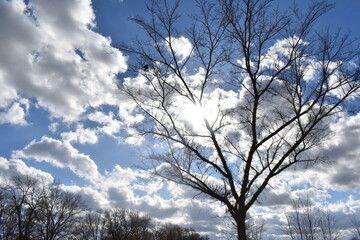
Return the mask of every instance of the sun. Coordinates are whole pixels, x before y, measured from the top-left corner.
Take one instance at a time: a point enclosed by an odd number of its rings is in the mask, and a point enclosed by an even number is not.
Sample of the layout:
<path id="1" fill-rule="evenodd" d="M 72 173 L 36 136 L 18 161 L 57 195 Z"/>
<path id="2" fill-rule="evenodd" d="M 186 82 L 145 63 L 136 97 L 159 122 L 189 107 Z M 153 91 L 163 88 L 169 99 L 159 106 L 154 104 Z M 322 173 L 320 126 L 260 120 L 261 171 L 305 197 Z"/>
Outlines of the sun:
<path id="1" fill-rule="evenodd" d="M 207 112 L 205 107 L 198 103 L 190 103 L 185 106 L 184 107 L 182 112 L 181 113 L 181 119 L 187 123 L 188 124 L 190 123 L 191 126 L 198 131 L 199 130 L 203 129 L 205 130 L 206 128 Z"/>

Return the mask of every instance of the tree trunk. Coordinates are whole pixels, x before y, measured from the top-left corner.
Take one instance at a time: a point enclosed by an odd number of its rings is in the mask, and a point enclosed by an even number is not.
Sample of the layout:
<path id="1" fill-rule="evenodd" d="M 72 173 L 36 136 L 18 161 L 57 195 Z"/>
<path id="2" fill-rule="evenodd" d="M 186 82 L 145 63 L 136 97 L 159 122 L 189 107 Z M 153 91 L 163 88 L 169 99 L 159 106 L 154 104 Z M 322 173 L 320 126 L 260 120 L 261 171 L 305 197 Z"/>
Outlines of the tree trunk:
<path id="1" fill-rule="evenodd" d="M 240 240 L 248 240 L 246 232 L 246 212 L 244 213 L 239 214 L 239 216 L 236 220 L 237 233 L 238 237 L 237 239 Z"/>
<path id="2" fill-rule="evenodd" d="M 245 225 L 243 224 L 239 225 L 237 227 L 238 236 L 238 240 L 247 240 L 246 233 L 246 227 L 242 225 Z"/>

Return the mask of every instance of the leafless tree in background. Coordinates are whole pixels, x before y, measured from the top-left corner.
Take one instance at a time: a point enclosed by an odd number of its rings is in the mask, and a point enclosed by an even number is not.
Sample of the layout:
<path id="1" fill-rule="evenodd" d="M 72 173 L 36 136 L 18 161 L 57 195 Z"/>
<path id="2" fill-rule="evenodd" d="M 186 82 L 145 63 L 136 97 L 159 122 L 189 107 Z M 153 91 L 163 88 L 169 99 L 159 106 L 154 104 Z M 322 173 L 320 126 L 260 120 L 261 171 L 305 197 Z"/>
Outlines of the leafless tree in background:
<path id="1" fill-rule="evenodd" d="M 320 222 L 319 222 L 322 239 L 327 240 L 336 240 L 340 239 L 340 235 L 339 230 L 337 226 L 337 222 L 334 216 L 328 210 L 326 211 L 321 213 L 321 215 Z"/>
<path id="2" fill-rule="evenodd" d="M 208 240 L 208 236 L 202 236 L 194 230 L 167 223 L 163 224 L 155 223 L 147 216 L 143 216 L 138 212 L 120 208 L 113 208 L 102 213 L 95 213 L 91 212 L 86 215 L 81 225 L 82 229 L 79 232 L 80 239 L 105 240 L 122 240 L 120 239 L 129 240 Z"/>
<path id="3" fill-rule="evenodd" d="M 208 240 L 210 239 L 206 236 L 200 236 L 195 230 L 186 228 L 183 228 L 176 225 L 170 224 L 163 224 L 159 226 L 159 227 L 156 231 L 155 235 L 154 240 L 171 240 L 175 239 L 182 240 Z"/>
<path id="4" fill-rule="evenodd" d="M 293 212 L 286 213 L 287 223 L 287 230 L 285 231 L 289 237 L 293 240 L 339 240 L 339 230 L 336 225 L 336 222 L 333 215 L 328 211 L 323 211 L 319 209 L 314 207 L 309 197 L 305 200 L 299 200 L 293 202 Z"/>
<path id="5" fill-rule="evenodd" d="M 48 185 L 38 180 L 28 176 L 15 176 L 9 184 L 5 185 L 0 185 L 0 240 L 27 240 L 31 239 L 42 240 L 76 239 L 87 240 L 198 240 L 207 240 L 208 237 L 199 235 L 195 230 L 169 224 L 155 224 L 148 216 L 143 216 L 137 212 L 119 208 L 115 208 L 102 212 L 96 212 L 89 209 L 85 209 L 85 205 L 79 195 L 65 191 L 57 184 L 52 184 Z"/>
<path id="6" fill-rule="evenodd" d="M 115 208 L 105 212 L 105 236 L 101 239 L 108 240 L 133 240 L 137 239 L 142 240 L 149 240 L 154 238 L 150 230 L 152 224 L 150 218 L 145 216 L 141 216 L 136 212 L 129 211 L 125 209 Z"/>
<path id="7" fill-rule="evenodd" d="M 62 239 L 66 239 L 74 233 L 76 225 L 79 224 L 80 218 L 80 214 L 84 208 L 84 204 L 83 204 L 80 196 L 60 189 L 58 185 L 55 185 L 44 191 L 45 193 L 40 202 L 39 206 L 37 210 L 37 225 L 36 223 L 37 229 L 38 239 L 51 240 Z"/>
<path id="8" fill-rule="evenodd" d="M 78 218 L 79 213 L 82 209 L 82 204 L 79 196 L 71 193 L 62 191 L 55 185 L 49 188 L 40 181 L 28 176 L 15 176 L 9 184 L 1 187 L 1 214 L 0 231 L 4 240 L 9 239 L 27 240 L 31 239 L 52 240 L 65 238 L 72 234 L 75 230 L 75 226 L 78 222 Z"/>
<path id="9" fill-rule="evenodd" d="M 248 219 L 247 222 L 247 235 L 248 239 L 255 240 L 262 240 L 265 235 L 265 224 L 264 222 L 260 220 L 260 223 L 259 221 L 255 221 L 251 219 Z"/>
<path id="10" fill-rule="evenodd" d="M 102 213 L 97 211 L 98 212 L 88 212 L 84 217 L 82 221 L 82 223 L 79 227 L 79 235 L 81 240 L 102 240 L 105 233 L 104 225 L 105 223 Z"/>
<path id="11" fill-rule="evenodd" d="M 360 221 L 359 217 L 354 214 L 351 218 L 350 221 L 350 223 L 353 229 L 353 234 L 354 236 L 352 240 L 359 240 L 360 238 Z"/>
<path id="12" fill-rule="evenodd" d="M 301 11 L 295 7 L 286 12 L 279 11 L 271 0 L 239 0 L 197 1 L 201 15 L 192 18 L 193 26 L 186 31 L 180 21 L 179 1 L 153 0 L 148 3 L 148 19 L 140 16 L 131 19 L 143 29 L 147 37 L 144 41 L 135 39 L 134 45 L 122 46 L 121 50 L 132 56 L 136 56 L 136 60 L 130 59 L 130 69 L 136 72 L 138 76 L 124 79 L 121 88 L 138 107 L 137 113 L 143 114 L 144 120 L 134 126 L 139 135 L 150 135 L 163 144 L 146 157 L 154 160 L 155 174 L 171 181 L 189 186 L 223 204 L 235 222 L 238 239 L 249 239 L 247 235 L 246 216 L 271 179 L 293 166 L 300 164 L 309 165 L 324 159 L 319 156 L 310 154 L 310 150 L 322 143 L 329 133 L 326 119 L 349 109 L 345 107 L 346 100 L 356 95 L 359 89 L 359 66 L 356 61 L 359 52 L 349 35 L 333 34 L 329 31 L 317 32 L 312 28 L 318 19 L 333 7 L 328 1 L 313 1 L 307 10 Z"/>
<path id="13" fill-rule="evenodd" d="M 24 240 L 36 238 L 35 224 L 37 216 L 37 210 L 43 194 L 43 191 L 38 191 L 41 184 L 35 179 L 28 177 L 23 177 L 17 176 L 12 179 L 12 184 L 0 188 L 1 189 L 3 200 L 2 208 L 1 231 L 3 234 L 3 239 L 15 239 Z"/>

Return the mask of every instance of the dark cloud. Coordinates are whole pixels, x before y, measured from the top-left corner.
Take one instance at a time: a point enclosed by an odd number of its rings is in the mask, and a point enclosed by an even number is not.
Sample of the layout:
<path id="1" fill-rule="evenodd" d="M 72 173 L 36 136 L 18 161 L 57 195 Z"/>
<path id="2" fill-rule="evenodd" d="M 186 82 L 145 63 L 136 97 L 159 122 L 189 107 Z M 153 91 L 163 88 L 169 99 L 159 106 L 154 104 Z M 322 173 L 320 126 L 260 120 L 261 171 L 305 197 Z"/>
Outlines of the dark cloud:
<path id="1" fill-rule="evenodd" d="M 274 207 L 283 205 L 287 205 L 291 204 L 292 200 L 290 191 L 286 191 L 280 190 L 281 191 L 276 191 L 276 188 L 274 189 L 269 188 L 264 190 L 258 200 L 258 202 L 259 206 L 264 207 Z"/>

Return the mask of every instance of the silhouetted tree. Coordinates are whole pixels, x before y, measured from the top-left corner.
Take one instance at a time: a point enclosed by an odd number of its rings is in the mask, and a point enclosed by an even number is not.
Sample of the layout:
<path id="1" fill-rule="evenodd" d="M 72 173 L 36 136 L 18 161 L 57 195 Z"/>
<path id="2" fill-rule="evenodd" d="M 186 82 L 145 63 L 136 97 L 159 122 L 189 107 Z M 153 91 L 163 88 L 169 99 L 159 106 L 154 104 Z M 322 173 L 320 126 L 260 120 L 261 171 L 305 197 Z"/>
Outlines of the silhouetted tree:
<path id="1" fill-rule="evenodd" d="M 176 225 L 170 224 L 154 224 L 148 216 L 142 216 L 137 212 L 119 208 L 115 208 L 105 212 L 104 216 L 104 226 L 103 237 L 100 239 L 107 240 L 119 240 L 123 239 L 130 240 L 207 240 L 210 239 L 206 236 L 202 236 L 193 229 L 184 228 Z"/>
<path id="2" fill-rule="evenodd" d="M 210 239 L 206 236 L 201 236 L 194 230 L 193 229 L 183 228 L 179 226 L 171 224 L 162 224 L 156 232 L 155 240 L 206 240 Z"/>
<path id="3" fill-rule="evenodd" d="M 79 227 L 78 234 L 82 240 L 99 240 L 103 239 L 105 229 L 104 228 L 105 220 L 102 213 L 100 212 L 88 212 L 83 218 Z"/>
<path id="4" fill-rule="evenodd" d="M 355 63 L 360 51 L 349 36 L 336 33 L 314 31 L 313 26 L 321 16 L 333 7 L 328 1 L 313 1 L 303 13 L 296 7 L 283 12 L 272 5 L 273 0 L 197 0 L 200 14 L 191 18 L 194 24 L 191 28 L 183 31 L 183 25 L 179 21 L 179 1 L 151 0 L 147 6 L 149 19 L 140 16 L 132 18 L 134 22 L 144 29 L 147 37 L 144 41 L 134 40 L 133 45 L 122 46 L 121 50 L 137 59 L 130 61 L 130 69 L 138 75 L 124 79 L 121 89 L 138 107 L 134 114 L 142 113 L 144 118 L 133 126 L 139 136 L 150 135 L 163 144 L 161 148 L 153 149 L 147 157 L 153 161 L 154 173 L 168 180 L 191 187 L 223 204 L 234 221 L 239 239 L 248 240 L 246 221 L 249 210 L 272 179 L 291 167 L 300 164 L 309 165 L 324 159 L 320 156 L 311 155 L 309 150 L 320 145 L 329 133 L 327 119 L 340 111 L 348 111 L 345 102 L 359 91 L 359 65 Z"/>
<path id="5" fill-rule="evenodd" d="M 36 239 L 36 232 L 35 225 L 37 217 L 37 209 L 44 193 L 38 180 L 25 176 L 17 176 L 12 179 L 11 184 L 1 187 L 3 200 L 1 205 L 2 209 L 1 230 L 2 228 L 3 239 L 16 239 L 21 240 Z"/>
<path id="6" fill-rule="evenodd" d="M 103 240 L 133 240 L 137 239 L 142 240 L 151 240 L 153 236 L 151 230 L 152 223 L 150 218 L 145 216 L 140 216 L 138 212 L 134 212 L 119 208 L 115 208 L 105 212 L 105 225 L 104 223 L 105 230 Z"/>
<path id="7" fill-rule="evenodd" d="M 80 220 L 80 214 L 83 210 L 84 206 L 80 196 L 69 192 L 63 191 L 58 185 L 54 185 L 44 191 L 44 195 L 41 200 L 37 209 L 37 217 L 36 222 L 37 238 L 40 239 L 47 240 L 66 239 L 73 234 L 76 230 L 76 226 Z"/>
<path id="8" fill-rule="evenodd" d="M 64 239 L 71 235 L 75 230 L 75 225 L 78 224 L 78 218 L 79 214 L 82 210 L 82 206 L 80 196 L 68 192 L 62 191 L 56 184 L 50 187 L 38 180 L 28 176 L 15 176 L 7 186 L 1 186 L 0 192 L 1 200 L 0 209 L 1 216 L 0 227 L 3 240 L 9 239 L 26 240 L 32 239 L 49 240 Z"/>
<path id="9" fill-rule="evenodd" d="M 93 240 L 161 240 L 169 239 L 174 240 L 206 240 L 209 238 L 200 236 L 195 230 L 168 224 L 159 226 L 153 223 L 151 219 L 147 216 L 143 216 L 137 212 L 119 208 L 114 208 L 104 212 L 96 212 L 89 210 L 85 210 L 85 206 L 79 195 L 69 192 L 63 190 L 60 185 L 53 184 L 47 185 L 40 181 L 28 176 L 17 176 L 12 179 L 10 183 L 4 186 L 0 186 L 0 240 L 51 240 L 70 239 Z"/>

